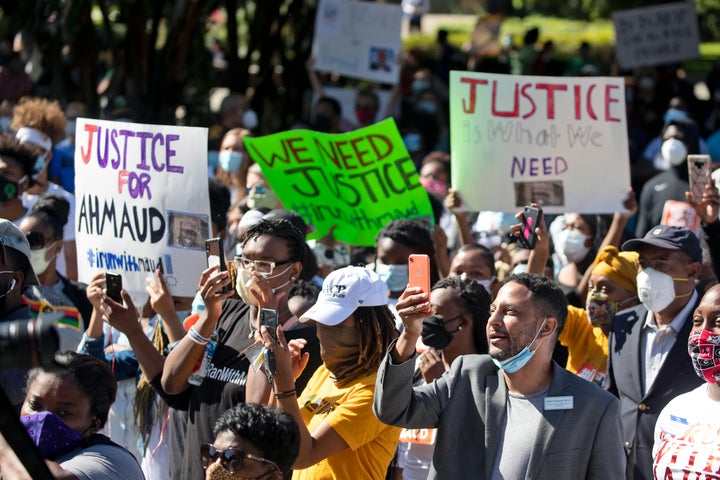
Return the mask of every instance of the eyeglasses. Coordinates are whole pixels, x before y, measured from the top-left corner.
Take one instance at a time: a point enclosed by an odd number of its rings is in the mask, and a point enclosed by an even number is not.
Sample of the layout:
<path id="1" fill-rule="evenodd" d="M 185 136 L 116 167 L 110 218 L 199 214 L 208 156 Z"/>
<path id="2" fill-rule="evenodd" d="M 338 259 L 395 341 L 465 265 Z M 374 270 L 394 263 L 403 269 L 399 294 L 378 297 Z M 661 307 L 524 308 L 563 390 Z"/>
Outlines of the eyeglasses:
<path id="1" fill-rule="evenodd" d="M 232 474 L 236 473 L 245 466 L 245 460 L 250 459 L 255 461 L 269 464 L 280 472 L 279 466 L 273 461 L 245 452 L 232 448 L 221 450 L 216 449 L 212 444 L 202 444 L 200 449 L 203 468 L 206 469 L 210 464 L 215 462 L 219 457 L 221 460 L 221 464 L 225 470 Z"/>
<path id="2" fill-rule="evenodd" d="M 237 268 L 252 268 L 260 274 L 263 275 L 271 275 L 273 272 L 275 267 L 293 262 L 294 260 L 290 259 L 283 261 L 274 261 L 252 260 L 241 256 L 237 256 L 233 258 Z"/>
<path id="3" fill-rule="evenodd" d="M 29 244 L 31 250 L 35 250 L 43 248 L 48 243 L 53 239 L 46 239 L 44 235 L 40 232 L 36 231 L 31 231 L 26 234 L 26 238 Z"/>
<path id="4" fill-rule="evenodd" d="M 680 260 L 666 259 L 660 258 L 650 259 L 651 260 L 643 259 L 639 259 L 638 263 L 643 270 L 649 268 L 665 273 L 672 270 L 674 265 Z"/>

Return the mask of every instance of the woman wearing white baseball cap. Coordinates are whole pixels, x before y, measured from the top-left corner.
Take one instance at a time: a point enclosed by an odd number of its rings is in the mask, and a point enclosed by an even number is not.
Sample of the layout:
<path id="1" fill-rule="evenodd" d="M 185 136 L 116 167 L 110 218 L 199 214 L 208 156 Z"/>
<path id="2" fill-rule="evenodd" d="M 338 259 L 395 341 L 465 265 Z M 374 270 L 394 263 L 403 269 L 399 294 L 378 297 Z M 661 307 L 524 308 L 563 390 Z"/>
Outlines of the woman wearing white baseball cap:
<path id="1" fill-rule="evenodd" d="M 380 423 L 372 412 L 374 384 L 379 364 L 390 343 L 397 335 L 392 314 L 388 307 L 387 287 L 376 273 L 364 268 L 350 266 L 332 272 L 325 280 L 317 303 L 300 318 L 303 322 L 315 321 L 323 363 L 317 370 L 300 396 L 296 397 L 294 382 L 307 361 L 307 354 L 301 357 L 295 351 L 293 342 L 288 345 L 281 329 L 277 329 L 277 343 L 264 326 L 262 332 L 266 348 L 275 351 L 276 372 L 273 388 L 275 405 L 290 413 L 300 425 L 301 443 L 299 455 L 293 467 L 296 471 L 293 476 L 294 480 L 344 478 L 367 479 L 384 478 L 398 442 L 400 429 Z"/>

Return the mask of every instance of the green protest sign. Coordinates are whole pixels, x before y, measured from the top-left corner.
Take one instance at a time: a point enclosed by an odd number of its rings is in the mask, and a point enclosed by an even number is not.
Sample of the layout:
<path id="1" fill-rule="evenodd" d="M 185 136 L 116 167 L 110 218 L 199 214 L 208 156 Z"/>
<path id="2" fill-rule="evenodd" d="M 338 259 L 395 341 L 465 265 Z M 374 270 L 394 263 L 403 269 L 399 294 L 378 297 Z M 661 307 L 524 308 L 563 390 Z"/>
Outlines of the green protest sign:
<path id="1" fill-rule="evenodd" d="M 391 118 L 370 126 L 344 134 L 328 134 L 307 130 L 293 130 L 256 138 L 245 137 L 244 142 L 249 154 L 260 166 L 267 180 L 286 208 L 295 211 L 316 228 L 313 238 L 321 238 L 335 225 L 334 236 L 336 240 L 357 246 L 373 246 L 376 234 L 393 219 L 426 217 L 432 219 L 432 211 L 428 196 L 421 184 L 412 160 L 403 143 L 394 121 Z"/>

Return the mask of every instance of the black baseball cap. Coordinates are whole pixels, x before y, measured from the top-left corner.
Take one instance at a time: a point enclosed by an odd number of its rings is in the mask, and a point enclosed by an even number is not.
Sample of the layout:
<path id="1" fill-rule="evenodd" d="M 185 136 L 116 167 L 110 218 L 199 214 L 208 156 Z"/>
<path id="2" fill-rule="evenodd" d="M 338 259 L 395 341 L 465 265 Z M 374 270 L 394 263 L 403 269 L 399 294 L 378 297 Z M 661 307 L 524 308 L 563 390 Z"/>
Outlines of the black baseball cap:
<path id="1" fill-rule="evenodd" d="M 700 242 L 697 236 L 689 228 L 676 226 L 659 225 L 650 229 L 642 239 L 634 239 L 627 241 L 622 245 L 622 249 L 628 251 L 636 251 L 642 246 L 647 245 L 672 250 L 679 250 L 685 253 L 695 262 L 702 262 L 702 250 Z"/>

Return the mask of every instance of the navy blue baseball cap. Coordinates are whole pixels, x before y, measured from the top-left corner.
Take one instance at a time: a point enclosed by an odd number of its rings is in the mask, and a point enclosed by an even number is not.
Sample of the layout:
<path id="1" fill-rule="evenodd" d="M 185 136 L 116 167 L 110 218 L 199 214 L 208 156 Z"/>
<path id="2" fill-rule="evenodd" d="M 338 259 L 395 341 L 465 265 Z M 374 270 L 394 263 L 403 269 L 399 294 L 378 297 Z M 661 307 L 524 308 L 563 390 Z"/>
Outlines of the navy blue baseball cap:
<path id="1" fill-rule="evenodd" d="M 622 249 L 628 251 L 636 251 L 641 247 L 645 245 L 657 247 L 672 250 L 679 250 L 685 253 L 695 262 L 702 262 L 702 250 L 700 242 L 697 236 L 689 228 L 676 226 L 659 225 L 650 229 L 642 239 L 634 239 L 626 241 L 622 246 Z"/>

